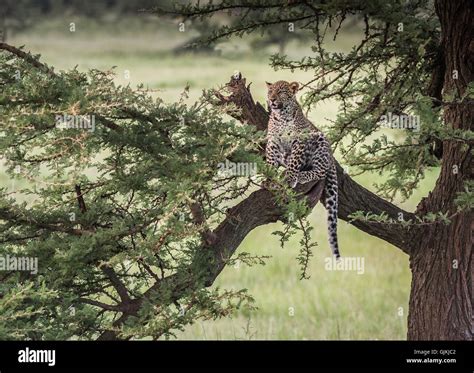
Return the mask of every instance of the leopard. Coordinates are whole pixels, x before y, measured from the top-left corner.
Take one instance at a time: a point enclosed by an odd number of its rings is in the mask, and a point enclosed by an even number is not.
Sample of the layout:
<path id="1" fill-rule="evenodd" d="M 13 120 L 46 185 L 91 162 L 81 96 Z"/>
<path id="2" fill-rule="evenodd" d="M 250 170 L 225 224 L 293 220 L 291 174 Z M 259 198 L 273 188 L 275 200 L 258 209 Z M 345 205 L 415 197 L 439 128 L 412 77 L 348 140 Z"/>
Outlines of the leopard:
<path id="1" fill-rule="evenodd" d="M 267 88 L 267 104 L 270 112 L 267 133 L 267 142 L 265 150 L 265 157 L 268 164 L 277 168 L 281 166 L 285 169 L 285 177 L 291 188 L 295 188 L 299 184 L 304 184 L 324 179 L 323 203 L 327 211 L 327 223 L 329 243 L 332 253 L 336 259 L 340 259 L 337 231 L 338 197 L 338 185 L 336 163 L 329 142 L 326 137 L 305 115 L 297 99 L 296 94 L 300 89 L 299 82 L 290 82 L 281 80 L 274 83 L 266 82 Z"/>

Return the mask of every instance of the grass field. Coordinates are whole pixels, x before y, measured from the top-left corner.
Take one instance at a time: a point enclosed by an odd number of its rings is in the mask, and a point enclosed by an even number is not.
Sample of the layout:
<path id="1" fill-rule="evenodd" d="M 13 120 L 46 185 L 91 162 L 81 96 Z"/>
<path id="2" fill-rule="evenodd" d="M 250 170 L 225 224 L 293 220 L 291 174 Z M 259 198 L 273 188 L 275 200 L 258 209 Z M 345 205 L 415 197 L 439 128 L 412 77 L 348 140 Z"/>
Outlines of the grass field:
<path id="1" fill-rule="evenodd" d="M 344 256 L 357 256 L 365 258 L 365 272 L 361 274 L 347 271 L 325 271 L 323 259 L 329 255 L 326 233 L 325 209 L 318 205 L 310 216 L 316 240 L 319 244 L 311 263 L 309 280 L 299 280 L 299 269 L 295 258 L 298 252 L 298 238 L 292 239 L 285 249 L 280 249 L 277 237 L 270 234 L 279 226 L 275 224 L 256 229 L 244 241 L 239 249 L 257 254 L 273 256 L 264 267 L 227 267 L 218 280 L 216 286 L 234 289 L 247 288 L 256 300 L 257 311 L 237 313 L 233 318 L 194 324 L 178 334 L 179 339 L 405 339 L 410 279 L 408 257 L 396 248 L 343 222 L 339 223 L 339 236 L 341 251 Z M 190 100 L 196 99 L 204 88 L 216 87 L 226 82 L 235 70 L 241 71 L 252 83 L 252 91 L 256 99 L 263 101 L 265 92 L 265 80 L 274 81 L 279 79 L 304 81 L 311 76 L 311 72 L 275 72 L 268 64 L 268 57 L 274 50 L 251 51 L 244 43 L 233 41 L 221 46 L 222 54 L 213 56 L 197 55 L 174 55 L 169 52 L 170 48 L 185 40 L 189 36 L 179 32 L 176 24 L 170 22 L 130 20 L 98 23 L 66 17 L 47 21 L 22 33 L 14 34 L 9 42 L 15 45 L 23 45 L 35 53 L 41 53 L 43 60 L 58 70 L 72 68 L 77 65 L 81 71 L 89 68 L 108 69 L 116 65 L 117 83 L 134 85 L 143 83 L 166 101 L 177 100 L 185 85 L 191 85 Z M 323 125 L 328 123 L 326 118 L 335 118 L 337 108 L 334 103 L 321 103 L 310 115 L 315 124 Z M 434 182 L 436 175 L 434 170 L 427 177 L 411 199 L 403 203 L 404 209 L 413 210 L 421 197 L 427 194 Z M 344 50 L 358 37 L 355 33 L 345 33 L 334 48 Z M 288 52 L 296 56 L 310 53 L 309 45 L 292 45 Z M 379 176 L 367 174 L 355 179 L 369 189 Z M 75 22 L 76 32 L 69 32 L 70 22 Z M 126 80 L 127 70 L 130 78 Z"/>

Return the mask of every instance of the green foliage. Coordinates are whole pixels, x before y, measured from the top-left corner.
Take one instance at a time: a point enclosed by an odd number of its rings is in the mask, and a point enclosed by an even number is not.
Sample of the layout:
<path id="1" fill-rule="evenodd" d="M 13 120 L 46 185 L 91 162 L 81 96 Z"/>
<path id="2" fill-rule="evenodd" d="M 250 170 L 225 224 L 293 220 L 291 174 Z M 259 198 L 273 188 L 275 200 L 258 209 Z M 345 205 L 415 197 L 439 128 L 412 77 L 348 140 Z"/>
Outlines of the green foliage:
<path id="1" fill-rule="evenodd" d="M 214 227 L 225 217 L 225 209 L 234 201 L 246 195 L 255 183 L 253 175 L 221 174 L 218 165 L 228 159 L 234 162 L 262 164 L 263 160 L 255 153 L 262 136 L 250 127 L 223 120 L 222 113 L 204 98 L 190 106 L 180 102 L 168 104 L 153 98 L 141 87 L 117 86 L 113 83 L 113 72 L 92 70 L 86 73 L 75 70 L 54 73 L 34 56 L 28 61 L 5 52 L 0 55 L 0 111 L 1 125 L 0 150 L 8 177 L 22 188 L 13 191 L 2 189 L 0 199 L 0 254 L 38 258 L 40 273 L 36 276 L 10 271 L 2 280 L 2 334 L 17 339 L 89 339 L 108 329 L 114 329 L 113 320 L 123 310 L 124 298 L 137 299 L 166 277 L 178 274 L 194 285 L 180 294 L 180 306 L 187 310 L 183 316 L 175 311 L 175 294 L 163 290 L 153 298 L 156 302 L 143 307 L 119 331 L 122 337 L 170 336 L 185 325 L 197 320 L 222 317 L 241 307 L 251 307 L 252 298 L 244 291 L 201 290 L 207 274 L 202 272 L 200 262 L 207 259 L 202 250 L 201 233 L 205 227 L 195 222 L 190 211 L 190 204 L 197 203 L 203 211 L 207 226 Z M 87 116 L 96 120 L 93 128 L 61 128 L 57 115 Z M 241 257 L 249 263 L 262 261 Z M 128 294 L 121 293 L 122 285 Z"/>
<path id="2" fill-rule="evenodd" d="M 293 235 L 301 234 L 299 253 L 296 258 L 300 266 L 300 279 L 309 279 L 308 269 L 310 259 L 313 255 L 312 248 L 317 246 L 316 242 L 312 241 L 311 236 L 312 227 L 307 219 L 310 212 L 305 200 L 298 197 L 294 190 L 288 187 L 284 180 L 272 180 L 277 183 L 277 188 L 274 192 L 275 198 L 284 212 L 284 223 L 283 230 L 278 230 L 271 233 L 279 237 L 280 245 L 283 249 Z"/>
<path id="3" fill-rule="evenodd" d="M 35 57 L 19 58 L 5 51 L 0 56 L 0 154 L 9 179 L 17 184 L 17 190 L 0 190 L 0 256 L 11 255 L 39 258 L 39 276 L 10 271 L 2 275 L 0 293 L 0 338 L 21 339 L 92 339 L 107 330 L 114 330 L 123 338 L 168 338 L 198 320 L 212 320 L 230 315 L 239 308 L 252 309 L 253 298 L 244 290 L 206 289 L 208 274 L 204 269 L 211 258 L 201 238 L 208 228 L 215 228 L 226 216 L 226 210 L 266 179 L 277 184 L 274 196 L 286 215 L 284 230 L 275 232 L 283 246 L 293 234 L 302 233 L 298 262 L 305 279 L 315 243 L 311 241 L 307 205 L 297 198 L 275 169 L 267 166 L 258 153 L 264 136 L 248 126 L 222 119 L 232 109 L 213 106 L 210 91 L 192 106 L 181 101 L 171 104 L 152 98 L 145 89 L 114 85 L 114 71 L 63 71 L 55 73 Z M 259 31 L 271 36 L 271 26 L 286 28 L 290 21 L 296 29 L 314 34 L 313 54 L 296 61 L 281 55 L 272 56 L 271 65 L 276 69 L 313 71 L 315 77 L 306 83 L 303 104 L 309 110 L 322 101 L 336 99 L 340 105 L 339 116 L 327 132 L 345 163 L 358 172 L 374 171 L 390 175 L 377 191 L 388 197 L 409 197 L 429 168 L 439 165 L 431 147 L 434 140 L 471 141 L 472 132 L 447 129 L 441 122 L 442 106 L 457 102 L 472 94 L 472 84 L 465 97 L 446 92 L 441 102 L 429 88 L 439 40 L 439 26 L 430 1 L 378 1 L 290 2 L 226 0 L 202 5 L 195 3 L 155 11 L 197 21 L 227 10 L 236 22 L 211 30 L 208 42 Z M 340 27 L 350 18 L 362 28 L 361 41 L 348 54 L 326 50 L 327 37 L 337 38 Z M 450 216 L 432 212 L 412 222 L 357 211 L 352 218 L 385 224 L 419 224 L 448 223 Z M 419 118 L 419 128 L 381 128 L 381 117 L 390 113 Z M 58 128 L 58 115 L 87 116 L 95 119 L 95 129 Z M 219 165 L 226 161 L 256 165 L 259 176 L 219 173 Z M 234 258 L 221 258 L 226 263 L 264 264 L 266 257 L 241 253 Z M 460 209 L 472 208 L 472 184 L 457 199 Z M 198 205 L 205 220 L 197 223 L 189 206 Z M 124 312 L 130 316 L 122 327 L 113 323 Z M 140 299 L 148 294 L 135 313 L 129 310 L 137 305 L 130 300 Z M 175 281 L 186 284 L 177 295 L 172 289 Z"/>
<path id="4" fill-rule="evenodd" d="M 21 285 L 18 284 L 9 288 L 2 283 L 1 292 L 4 295 L 0 299 L 0 339 L 4 340 L 21 339 L 26 339 L 34 335 L 48 334 L 51 327 L 52 320 L 47 316 L 51 316 L 53 310 L 48 306 L 50 302 L 57 299 L 57 293 L 47 288 L 44 282 L 38 281 L 38 283 L 31 281 L 26 281 Z"/>
<path id="5" fill-rule="evenodd" d="M 441 103 L 434 97 L 441 93 L 431 91 L 430 82 L 438 54 L 439 24 L 431 1 L 353 1 L 349 2 L 333 1 L 329 2 L 315 1 L 309 3 L 268 1 L 244 2 L 233 0 L 223 0 L 203 5 L 199 4 L 176 5 L 173 10 L 164 6 L 156 10 L 160 14 L 179 14 L 185 19 L 198 19 L 215 16 L 222 11 L 235 16 L 245 14 L 238 22 L 215 29 L 207 40 L 212 41 L 233 36 L 241 36 L 259 31 L 264 33 L 293 24 L 298 33 L 309 32 L 314 33 L 313 53 L 298 60 L 279 54 L 272 56 L 271 65 L 276 69 L 313 71 L 315 76 L 304 84 L 303 104 L 308 109 L 329 99 L 337 100 L 339 104 L 339 113 L 336 120 L 330 128 L 325 129 L 334 146 L 338 148 L 344 163 L 351 167 L 351 174 L 373 171 L 390 175 L 385 181 L 377 186 L 378 193 L 391 200 L 398 195 L 407 200 L 423 178 L 428 167 L 438 166 L 438 161 L 433 152 L 433 142 L 446 139 L 446 129 L 441 120 L 441 109 L 447 102 Z M 330 38 L 336 39 L 341 29 L 348 22 L 355 23 L 360 31 L 360 42 L 347 53 L 328 50 Z M 417 128 L 407 128 L 389 123 L 386 130 L 380 119 L 390 114 L 406 117 L 417 121 Z"/>
<path id="6" fill-rule="evenodd" d="M 154 303 L 148 302 L 144 304 L 138 317 L 133 317 L 128 320 L 122 333 L 123 338 L 143 338 L 151 336 L 155 339 L 162 337 L 168 339 L 176 336 L 175 332 L 184 330 L 184 326 L 193 324 L 198 320 L 214 320 L 232 315 L 236 309 L 241 309 L 244 305 L 247 310 L 255 309 L 252 305 L 254 299 L 249 295 L 245 289 L 236 291 L 228 290 L 221 291 L 218 287 L 212 290 L 202 289 L 192 294 L 192 296 L 182 298 L 179 303 L 172 306 L 161 306 L 159 301 Z"/>
<path id="7" fill-rule="evenodd" d="M 356 221 L 361 221 L 382 224 L 388 225 L 389 224 L 397 224 L 406 227 L 414 225 L 424 225 L 438 223 L 450 224 L 450 217 L 447 213 L 439 212 L 435 213 L 429 212 L 422 216 L 415 216 L 415 219 L 405 220 L 401 214 L 397 219 L 389 217 L 385 212 L 381 214 L 375 214 L 371 212 L 357 211 L 350 215 L 351 222 Z"/>
<path id="8" fill-rule="evenodd" d="M 473 180 L 469 180 L 465 182 L 464 191 L 460 192 L 457 196 L 455 200 L 455 204 L 457 205 L 458 211 L 469 210 L 473 210 L 474 208 L 474 182 Z"/>

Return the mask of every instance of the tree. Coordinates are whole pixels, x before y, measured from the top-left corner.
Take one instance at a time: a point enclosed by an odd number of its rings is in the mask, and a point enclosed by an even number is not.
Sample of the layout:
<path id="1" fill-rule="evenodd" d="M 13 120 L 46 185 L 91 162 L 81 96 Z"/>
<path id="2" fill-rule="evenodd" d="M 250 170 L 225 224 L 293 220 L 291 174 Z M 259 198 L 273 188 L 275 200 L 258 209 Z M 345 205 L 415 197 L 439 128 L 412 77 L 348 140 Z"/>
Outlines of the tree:
<path id="1" fill-rule="evenodd" d="M 299 28 L 312 30 L 316 36 L 315 54 L 294 62 L 276 54 L 272 60 L 273 67 L 283 69 L 312 69 L 315 73 L 304 102 L 308 108 L 325 99 L 336 97 L 341 101 L 341 113 L 329 132 L 334 144 L 339 147 L 345 163 L 362 171 L 386 171 L 391 177 L 378 189 L 381 195 L 392 199 L 398 192 L 405 197 L 409 196 L 426 170 L 440 161 L 441 171 L 435 187 L 428 197 L 421 201 L 414 215 L 384 207 L 381 199 L 375 199 L 371 205 L 365 204 L 366 192 L 344 196 L 344 176 L 340 189 L 353 219 L 361 219 L 368 225 L 359 227 L 365 231 L 391 242 L 409 255 L 412 274 L 412 284 L 408 322 L 408 339 L 474 339 L 472 270 L 473 266 L 471 223 L 473 219 L 472 205 L 473 171 L 472 152 L 474 115 L 473 86 L 474 5 L 470 2 L 437 0 L 434 5 L 429 1 L 355 1 L 348 3 L 318 1 L 256 2 L 223 1 L 217 4 L 181 7 L 178 11 L 185 18 L 211 16 L 223 10 L 258 15 L 248 20 L 244 19 L 237 25 L 216 30 L 210 40 L 253 32 L 277 24 L 295 23 Z M 361 15 L 365 23 L 364 38 L 349 54 L 327 53 L 323 44 L 326 26 L 336 21 L 335 39 L 346 17 L 354 14 Z M 418 116 L 422 123 L 417 133 L 409 125 L 403 141 L 395 141 L 383 135 L 369 144 L 364 140 L 379 129 L 381 119 L 394 113 L 398 118 Z M 339 217 L 348 219 L 343 207 Z"/>
<path id="2" fill-rule="evenodd" d="M 471 225 L 473 217 L 472 206 L 473 171 L 472 153 L 474 114 L 473 96 L 474 56 L 474 5 L 470 2 L 437 0 L 434 5 L 429 1 L 353 1 L 349 2 L 301 1 L 282 2 L 274 1 L 255 2 L 224 0 L 216 4 L 190 5 L 173 10 L 186 19 L 214 15 L 222 11 L 237 11 L 254 17 L 243 17 L 240 23 L 215 30 L 210 40 L 239 36 L 276 25 L 294 24 L 301 29 L 313 31 L 316 37 L 315 54 L 298 61 L 288 60 L 285 56 L 275 55 L 271 62 L 274 68 L 314 70 L 314 78 L 306 84 L 309 88 L 304 103 L 308 108 L 328 98 L 338 98 L 341 104 L 341 112 L 329 133 L 334 144 L 339 147 L 345 163 L 362 171 L 384 171 L 390 173 L 389 179 L 379 187 L 379 194 L 391 199 L 398 193 L 407 198 L 421 179 L 426 169 L 440 163 L 441 171 L 435 187 L 428 197 L 421 201 L 414 215 L 383 206 L 381 200 L 376 200 L 371 207 L 358 199 L 367 192 L 347 196 L 350 203 L 343 197 L 341 219 L 362 219 L 367 226 L 355 225 L 367 232 L 391 242 L 409 255 L 412 277 L 408 339 L 472 339 L 474 334 L 472 269 L 473 265 Z M 364 38 L 348 54 L 328 53 L 323 44 L 327 27 L 336 22 L 334 38 L 349 15 L 360 15 L 365 23 Z M 398 122 L 389 124 L 399 126 L 401 118 L 413 116 L 422 120 L 420 128 L 408 127 L 403 141 L 394 141 L 384 135 L 368 144 L 366 138 L 378 130 L 382 118 L 391 117 L 394 112 Z M 347 177 L 340 175 L 342 196 Z M 349 203 L 349 216 L 345 214 L 344 203 Z M 164 14 L 170 10 L 160 9 Z"/>
<path id="3" fill-rule="evenodd" d="M 321 198 L 322 182 L 306 184 L 291 192 L 276 171 L 266 166 L 261 154 L 268 114 L 260 104 L 254 102 L 245 79 L 234 75 L 223 92 L 206 92 L 202 100 L 189 107 L 181 102 L 169 105 L 151 99 L 144 91 L 114 86 L 110 72 L 91 71 L 86 74 L 75 70 L 58 73 L 24 51 L 2 42 L 0 60 L 0 117 L 3 134 L 0 150 L 12 178 L 15 174 L 31 181 L 13 194 L 3 188 L 0 200 L 0 253 L 37 258 L 42 267 L 37 275 L 12 270 L 2 275 L 0 293 L 0 336 L 12 338 L 79 338 L 119 339 L 168 336 L 192 321 L 226 316 L 238 307 L 251 306 L 252 298 L 244 291 L 209 289 L 224 267 L 237 259 L 253 265 L 266 259 L 235 252 L 243 239 L 254 227 L 281 220 L 286 228 L 279 233 L 283 242 L 298 229 L 303 233 L 300 262 L 305 277 L 305 264 L 311 253 L 310 230 L 304 217 Z M 408 339 L 472 339 L 472 243 L 469 232 L 472 219 L 472 129 L 474 113 L 472 102 L 474 8 L 466 1 L 437 0 L 433 10 L 430 2 L 318 2 L 223 1 L 216 4 L 183 6 L 171 11 L 192 19 L 235 9 L 258 13 L 237 25 L 217 29 L 211 40 L 252 31 L 272 25 L 293 22 L 316 33 L 315 55 L 296 62 L 277 55 L 271 60 L 274 67 L 312 69 L 316 73 L 303 102 L 309 109 L 315 102 L 336 96 L 341 101 L 341 113 L 328 133 L 345 163 L 360 171 L 386 171 L 390 176 L 375 195 L 357 183 L 338 165 L 340 217 L 366 232 L 395 245 L 409 255 L 412 274 Z M 319 30 L 331 21 L 341 25 L 350 13 L 363 16 L 366 36 L 349 54 L 325 52 Z M 435 187 L 412 214 L 389 202 L 398 192 L 408 197 L 428 168 L 441 164 L 441 171 Z M 419 115 L 421 126 L 407 128 L 401 140 L 381 136 L 370 142 L 364 140 L 379 129 L 381 116 L 388 114 Z M 257 165 L 260 176 L 219 172 L 223 161 Z M 266 177 L 282 184 L 281 190 L 272 192 L 258 186 Z M 238 122 L 223 120 L 223 113 L 231 114 Z"/>

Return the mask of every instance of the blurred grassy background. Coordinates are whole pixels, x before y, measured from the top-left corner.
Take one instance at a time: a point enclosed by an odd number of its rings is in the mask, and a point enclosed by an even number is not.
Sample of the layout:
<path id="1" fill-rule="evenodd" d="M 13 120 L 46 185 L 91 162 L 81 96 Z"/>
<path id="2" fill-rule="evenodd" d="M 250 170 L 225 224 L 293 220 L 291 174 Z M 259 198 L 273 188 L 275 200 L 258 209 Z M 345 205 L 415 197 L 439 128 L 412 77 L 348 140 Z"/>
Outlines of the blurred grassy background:
<path id="1" fill-rule="evenodd" d="M 339 225 L 339 237 L 342 256 L 359 256 L 365 258 L 365 274 L 347 271 L 325 271 L 324 260 L 330 253 L 327 241 L 325 210 L 318 204 L 309 218 L 314 227 L 314 238 L 319 244 L 311 263 L 309 280 L 299 280 L 300 273 L 296 259 L 299 237 L 292 240 L 281 250 L 277 237 L 270 234 L 280 226 L 276 224 L 255 229 L 243 242 L 240 249 L 256 254 L 273 256 L 266 265 L 249 268 L 244 265 L 226 268 L 217 281 L 219 287 L 236 289 L 247 288 L 255 298 L 258 310 L 250 312 L 242 311 L 230 319 L 196 323 L 177 335 L 181 339 L 405 339 L 410 279 L 408 257 L 390 244 L 368 235 L 341 221 Z M 28 50 L 42 55 L 42 60 L 59 70 L 72 68 L 77 65 L 80 70 L 94 68 L 107 70 L 116 65 L 117 83 L 135 85 L 143 83 L 166 101 L 176 101 L 186 85 L 190 85 L 190 100 L 196 99 L 204 88 L 216 87 L 228 81 L 235 70 L 239 70 L 250 82 L 254 98 L 264 103 L 266 80 L 271 82 L 281 79 L 304 82 L 311 77 L 311 72 L 274 71 L 268 64 L 270 54 L 278 49 L 270 47 L 253 51 L 244 40 L 233 40 L 219 45 L 220 55 L 190 54 L 173 55 L 170 50 L 194 35 L 192 25 L 180 33 L 176 22 L 138 16 L 98 21 L 75 17 L 46 19 L 24 32 L 13 34 L 8 42 L 14 45 L 25 45 Z M 335 118 L 337 107 L 334 102 L 320 103 L 309 115 L 314 123 L 322 128 Z M 429 174 L 415 194 L 401 206 L 412 211 L 421 197 L 426 195 L 434 183 L 437 174 L 436 170 Z M 350 30 L 342 33 L 334 44 L 328 46 L 333 50 L 347 50 L 358 38 L 357 32 Z M 310 43 L 303 44 L 291 43 L 286 54 L 295 57 L 311 54 Z M 355 178 L 358 182 L 371 189 L 374 182 L 381 178 L 377 175 L 368 174 Z M 75 24 L 75 32 L 69 32 L 71 21 Z"/>

